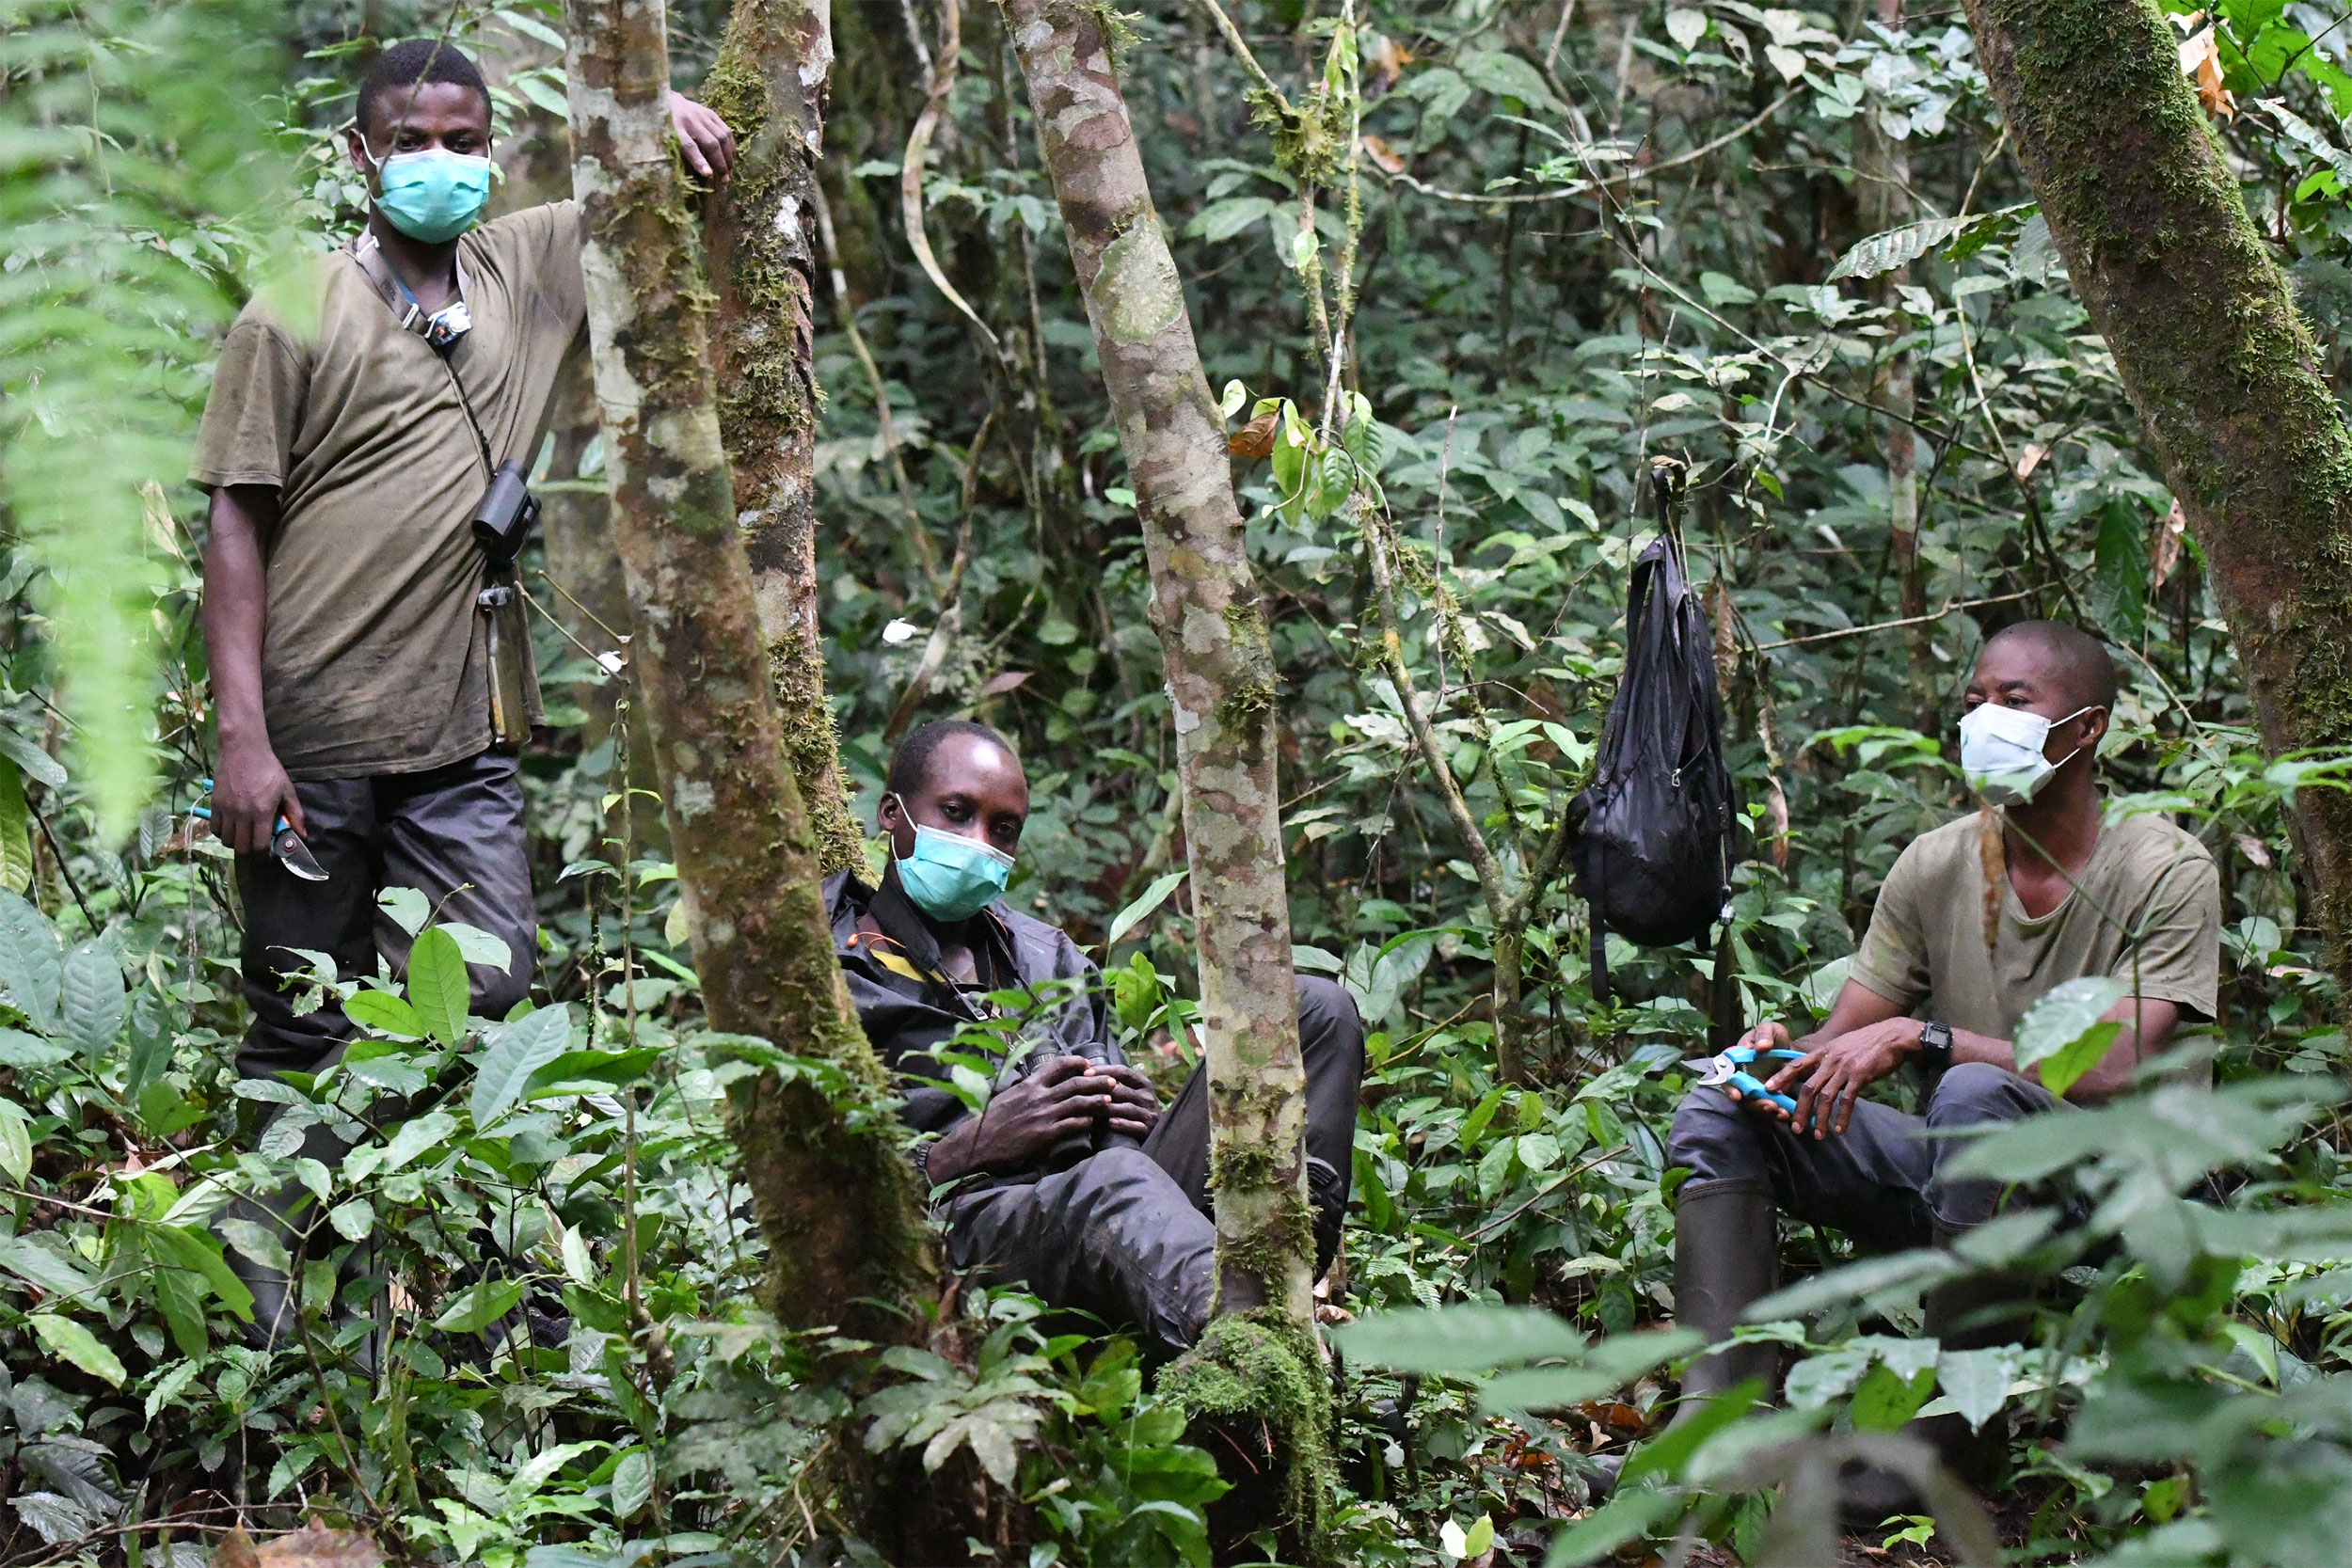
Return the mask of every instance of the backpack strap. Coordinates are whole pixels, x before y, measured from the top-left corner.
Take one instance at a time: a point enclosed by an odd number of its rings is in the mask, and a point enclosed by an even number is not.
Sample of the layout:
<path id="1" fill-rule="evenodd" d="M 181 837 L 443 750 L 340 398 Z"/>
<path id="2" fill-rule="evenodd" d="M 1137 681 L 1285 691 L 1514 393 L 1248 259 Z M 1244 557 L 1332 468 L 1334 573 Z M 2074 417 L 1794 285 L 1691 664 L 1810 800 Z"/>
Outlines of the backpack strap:
<path id="1" fill-rule="evenodd" d="M 346 249 L 392 314 L 401 330 L 426 340 L 429 346 L 435 345 L 430 330 L 434 318 L 426 314 L 410 291 L 395 277 L 382 254 L 380 243 L 373 232 L 363 230 Z M 449 355 L 454 341 L 446 346 L 435 346 L 435 354 L 450 378 L 469 430 L 474 435 L 486 472 L 494 481 L 498 467 L 485 435 Z M 462 262 L 454 259 L 460 305 L 465 297 Z"/>

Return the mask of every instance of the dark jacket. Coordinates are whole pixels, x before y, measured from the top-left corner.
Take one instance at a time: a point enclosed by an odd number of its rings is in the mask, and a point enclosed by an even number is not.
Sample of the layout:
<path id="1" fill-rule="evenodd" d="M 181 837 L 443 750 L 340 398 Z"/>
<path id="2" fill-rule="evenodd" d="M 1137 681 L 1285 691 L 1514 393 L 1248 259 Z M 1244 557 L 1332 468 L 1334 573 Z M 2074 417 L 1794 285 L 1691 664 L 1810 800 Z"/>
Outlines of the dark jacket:
<path id="1" fill-rule="evenodd" d="M 1030 990 L 1052 981 L 1080 981 L 1078 992 L 1028 1026 L 1033 1061 L 1071 1053 L 1111 1064 L 1125 1061 L 1114 1038 L 1101 973 L 1063 930 L 994 901 L 975 921 L 985 950 L 977 954 L 986 988 L 960 988 L 941 974 L 936 942 L 890 874 L 877 891 L 843 871 L 825 883 L 835 946 L 850 992 L 868 1039 L 899 1082 L 905 1121 L 921 1132 L 943 1132 L 969 1114 L 954 1094 L 920 1082 L 947 1076 L 930 1053 L 974 1018 L 959 991 L 979 1006 L 987 990 Z M 860 932 L 860 916 L 870 913 L 883 935 Z"/>

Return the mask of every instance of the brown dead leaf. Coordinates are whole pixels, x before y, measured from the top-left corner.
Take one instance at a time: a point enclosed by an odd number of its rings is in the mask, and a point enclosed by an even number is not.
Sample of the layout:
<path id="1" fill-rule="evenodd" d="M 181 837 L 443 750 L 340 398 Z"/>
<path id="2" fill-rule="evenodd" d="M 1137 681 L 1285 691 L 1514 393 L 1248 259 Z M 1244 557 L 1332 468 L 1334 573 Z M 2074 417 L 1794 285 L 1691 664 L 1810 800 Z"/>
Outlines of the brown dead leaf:
<path id="1" fill-rule="evenodd" d="M 1187 110 L 1175 109 L 1164 112 L 1163 120 L 1168 126 L 1188 138 L 1197 138 L 1203 129 L 1200 120 Z"/>
<path id="2" fill-rule="evenodd" d="M 1993 953 L 1997 944 L 2001 909 L 2008 888 L 2005 847 L 2001 816 L 1989 805 L 1980 810 L 1979 839 L 1980 867 L 1983 884 L 1982 906 L 1983 936 L 1988 954 Z"/>
<path id="3" fill-rule="evenodd" d="M 2207 22 L 2201 26 L 2201 12 L 2187 20 L 2193 30 L 2179 43 L 2179 62 L 2183 74 L 2194 79 L 2201 103 L 2208 114 L 2230 119 L 2235 116 L 2234 96 L 2223 86 L 2223 75 L 2215 25 Z"/>
<path id="4" fill-rule="evenodd" d="M 2151 564 L 2152 590 L 2163 588 L 2177 566 L 2182 552 L 2185 528 L 2185 512 L 2176 498 L 2152 541 Z"/>
<path id="5" fill-rule="evenodd" d="M 1366 134 L 1361 139 L 1362 150 L 1375 165 L 1384 172 L 1392 176 L 1404 174 L 1406 166 L 1405 158 L 1381 137 L 1375 135 Z"/>
<path id="6" fill-rule="evenodd" d="M 232 1529 L 215 1553 L 213 1568 L 377 1568 L 387 1560 L 385 1552 L 366 1533 L 333 1529 L 314 1516 L 305 1528 L 273 1539 L 257 1550 L 242 1529 Z"/>
<path id="7" fill-rule="evenodd" d="M 1776 870 L 1785 872 L 1787 868 L 1789 844 L 1790 816 L 1786 794 L 1776 775 L 1768 775 L 1768 817 L 1772 830 L 1772 855 Z"/>
<path id="8" fill-rule="evenodd" d="M 2028 482 L 2046 455 L 2046 449 L 2038 443 L 2031 443 L 2025 448 L 2015 467 L 2015 478 L 2021 483 Z"/>
<path id="9" fill-rule="evenodd" d="M 1251 461 L 1263 459 L 1269 455 L 1274 445 L 1280 417 L 1279 409 L 1271 409 L 1252 420 L 1228 440 L 1229 454 Z"/>
<path id="10" fill-rule="evenodd" d="M 1397 81 L 1405 66 L 1416 57 L 1393 40 L 1384 35 L 1375 34 L 1362 51 L 1360 57 L 1363 70 L 1368 77 L 1363 88 L 1366 98 L 1376 98 L 1386 93 Z"/>
<path id="11" fill-rule="evenodd" d="M 2269 869 L 2274 863 L 2267 846 L 2259 839 L 2249 834 L 2236 832 L 2233 836 L 2234 845 L 2249 863 L 2259 868 Z"/>
<path id="12" fill-rule="evenodd" d="M 1005 671 L 991 677 L 981 688 L 980 694 L 983 698 L 1002 695 L 1015 690 L 1031 677 L 1032 672 L 1023 671 Z"/>

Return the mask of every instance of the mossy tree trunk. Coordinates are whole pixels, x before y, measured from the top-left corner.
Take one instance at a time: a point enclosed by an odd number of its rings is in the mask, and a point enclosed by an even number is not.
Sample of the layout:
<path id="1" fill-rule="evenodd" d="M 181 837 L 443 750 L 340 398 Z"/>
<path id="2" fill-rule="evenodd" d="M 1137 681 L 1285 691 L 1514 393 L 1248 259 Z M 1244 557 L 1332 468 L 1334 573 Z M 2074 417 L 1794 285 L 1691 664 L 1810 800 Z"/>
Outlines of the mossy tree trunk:
<path id="1" fill-rule="evenodd" d="M 769 1250 L 775 1311 L 795 1327 L 834 1323 L 886 1334 L 885 1319 L 858 1298 L 898 1299 L 929 1275 L 928 1241 L 913 1174 L 885 1137 L 852 1127 L 844 1109 L 882 1094 L 887 1076 L 862 1034 L 835 962 L 821 891 L 816 838 L 786 759 L 749 562 L 739 531 L 707 346 L 708 291 L 674 146 L 667 105 L 668 68 L 661 0 L 569 0 L 568 74 L 577 189 L 588 230 L 583 261 L 597 395 L 602 405 L 614 538 L 627 578 L 647 733 L 668 816 L 695 961 L 713 1028 L 764 1038 L 821 1070 L 766 1071 L 737 1091 L 735 1125 Z"/>
<path id="2" fill-rule="evenodd" d="M 1161 1388 L 1195 1416 L 1264 1443 L 1280 1514 L 1302 1556 L 1318 1556 L 1321 1511 L 1327 1493 L 1327 1400 L 1311 1339 L 1313 1249 L 1305 1186 L 1305 1105 L 1277 783 L 1277 694 L 1270 641 L 1248 560 L 1220 418 L 1201 367 L 1176 267 L 1165 240 L 1109 55 L 1103 8 L 1076 0 L 1004 0 L 1141 515 L 1176 738 L 1183 811 L 1197 921 L 1212 1135 L 1211 1175 L 1218 1236 L 1218 1316 L 1199 1348 L 1162 1377 Z"/>
<path id="3" fill-rule="evenodd" d="M 2352 438 L 2279 264 L 2249 218 L 2235 178 L 2179 64 L 2174 32 L 2149 0 L 1966 0 L 1979 55 L 2024 168 L 2078 293 L 2108 347 L 2215 578 L 2266 743 L 2274 752 L 2352 744 Z M 2296 818 L 2318 917 L 2339 976 L 2352 977 L 2345 939 L 2352 920 L 2352 795 L 2312 789 L 2297 796 Z"/>
<path id="4" fill-rule="evenodd" d="M 705 200 L 711 276 L 718 298 L 711 341 L 717 355 L 720 430 L 733 475 L 737 518 L 750 563 L 789 758 L 827 872 L 863 865 L 859 835 L 849 811 L 824 677 L 816 562 L 814 458 L 818 399 L 813 369 L 814 205 L 824 102 L 833 56 L 829 0 L 737 0 L 703 98 L 737 134 L 737 168 Z"/>

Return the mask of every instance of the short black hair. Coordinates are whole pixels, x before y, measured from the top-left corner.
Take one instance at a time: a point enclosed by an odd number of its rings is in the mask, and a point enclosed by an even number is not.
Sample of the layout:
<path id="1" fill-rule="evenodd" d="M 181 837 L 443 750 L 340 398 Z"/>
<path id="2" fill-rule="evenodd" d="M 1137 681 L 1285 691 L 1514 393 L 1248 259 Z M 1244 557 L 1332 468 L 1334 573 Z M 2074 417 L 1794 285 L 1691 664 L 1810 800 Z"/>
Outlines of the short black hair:
<path id="1" fill-rule="evenodd" d="M 2018 621 L 1994 634 L 1985 644 L 1987 650 L 2003 641 L 2024 641 L 2032 647 L 2068 695 L 2067 700 L 2076 708 L 2095 706 L 2113 712 L 2120 685 L 2113 658 L 2102 641 L 2073 625 L 2045 620 Z"/>
<path id="2" fill-rule="evenodd" d="M 417 87 L 428 83 L 451 84 L 469 88 L 481 95 L 486 115 L 493 112 L 489 87 L 474 61 L 455 46 L 440 39 L 420 38 L 398 42 L 381 51 L 367 67 L 358 88 L 355 122 L 364 138 L 368 131 L 371 116 L 387 90 Z"/>
<path id="3" fill-rule="evenodd" d="M 984 723 L 962 720 L 933 720 L 917 726 L 901 743 L 891 760 L 886 781 L 887 791 L 899 795 L 902 800 L 907 792 L 920 787 L 929 781 L 930 762 L 942 743 L 958 736 L 972 736 L 992 744 L 1018 762 L 1017 755 L 1001 734 Z"/>

